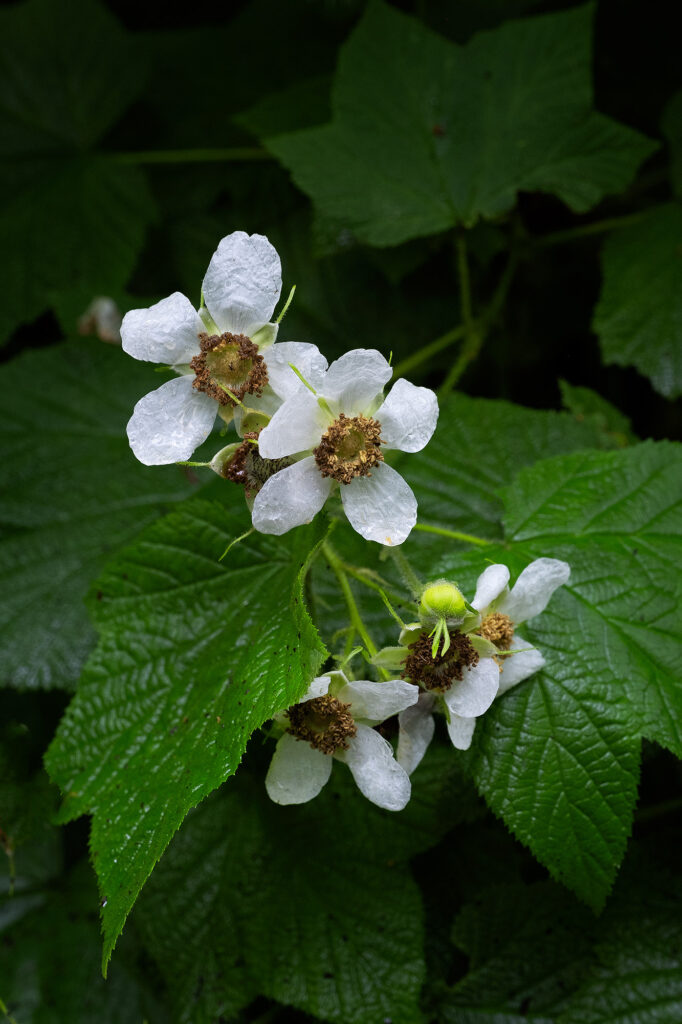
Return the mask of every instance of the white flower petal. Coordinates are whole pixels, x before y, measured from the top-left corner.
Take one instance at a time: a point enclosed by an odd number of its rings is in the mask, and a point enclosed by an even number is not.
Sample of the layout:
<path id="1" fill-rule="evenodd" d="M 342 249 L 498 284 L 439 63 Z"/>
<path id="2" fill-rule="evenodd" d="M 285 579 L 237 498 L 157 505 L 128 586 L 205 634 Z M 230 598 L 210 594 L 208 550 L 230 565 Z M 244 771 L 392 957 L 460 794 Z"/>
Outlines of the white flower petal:
<path id="1" fill-rule="evenodd" d="M 523 623 L 544 611 L 555 590 L 567 582 L 570 576 L 570 566 L 565 561 L 549 558 L 539 558 L 530 563 L 520 574 L 509 595 L 503 597 L 496 609 L 509 616 L 514 623 Z"/>
<path id="2" fill-rule="evenodd" d="M 279 458 L 313 449 L 319 444 L 322 436 L 329 424 L 329 418 L 319 406 L 315 397 L 305 388 L 301 393 L 297 393 L 282 404 L 266 427 L 261 432 L 258 439 L 260 455 L 265 458 Z"/>
<path id="3" fill-rule="evenodd" d="M 422 450 L 432 437 L 438 420 L 438 404 L 436 395 L 431 389 L 416 386 L 404 379 L 399 379 L 393 386 L 382 406 L 377 410 L 373 417 L 381 424 L 381 436 L 388 449 L 396 449 L 413 453 Z"/>
<path id="4" fill-rule="evenodd" d="M 392 377 L 392 370 L 386 359 L 377 350 L 367 349 L 356 349 L 346 353 L 331 364 L 319 389 L 335 411 L 343 411 L 346 415 L 353 416 L 364 412 L 374 399 L 381 394 L 384 386 Z"/>
<path id="5" fill-rule="evenodd" d="M 211 260 L 203 282 L 203 294 L 207 309 L 221 331 L 250 336 L 270 320 L 281 291 L 281 264 L 277 252 L 265 236 L 255 234 L 250 236 L 242 231 L 236 231 L 221 240 Z"/>
<path id="6" fill-rule="evenodd" d="M 497 697 L 519 683 L 539 671 L 546 663 L 544 658 L 540 651 L 518 636 L 514 636 L 511 649 L 517 652 L 504 659 L 500 675 L 499 687 Z"/>
<path id="7" fill-rule="evenodd" d="M 327 366 L 327 360 L 315 345 L 301 342 L 281 342 L 275 344 L 265 352 L 270 387 L 283 401 L 307 390 L 305 385 L 291 368 L 290 364 L 294 365 L 310 385 L 318 390 L 322 383 Z"/>
<path id="8" fill-rule="evenodd" d="M 477 664 L 464 672 L 462 680 L 453 682 L 451 686 L 444 694 L 444 700 L 452 714 L 468 717 L 476 717 L 484 713 L 491 705 L 498 691 L 499 683 L 499 669 L 497 664 L 492 658 L 481 658 Z"/>
<path id="9" fill-rule="evenodd" d="M 483 611 L 502 594 L 507 586 L 510 576 L 508 566 L 501 564 L 494 564 L 487 567 L 478 578 L 475 596 L 471 604 L 478 611 Z"/>
<path id="10" fill-rule="evenodd" d="M 185 375 L 171 380 L 146 395 L 136 403 L 133 414 L 127 425 L 127 430 L 130 446 L 139 461 L 147 465 L 161 465 L 189 459 L 195 450 L 210 434 L 216 417 L 217 403 L 203 393 L 193 388 L 194 375 Z"/>
<path id="11" fill-rule="evenodd" d="M 350 739 L 348 749 L 337 752 L 334 756 L 348 765 L 358 787 L 365 797 L 378 806 L 393 811 L 402 810 L 408 802 L 411 794 L 411 787 L 409 776 L 394 758 L 391 745 L 369 726 L 358 724 L 356 735 Z"/>
<path id="12" fill-rule="evenodd" d="M 341 485 L 341 496 L 345 513 L 354 529 L 366 539 L 387 545 L 399 545 L 408 537 L 417 520 L 417 503 L 411 488 L 396 471 L 383 462 L 372 469 L 370 477 L 357 477 L 347 485 Z"/>
<path id="13" fill-rule="evenodd" d="M 416 703 L 419 696 L 419 688 L 401 679 L 382 681 L 350 681 L 338 691 L 337 696 L 340 701 L 352 704 L 352 712 L 354 719 L 362 719 L 374 724 L 378 724 Z"/>
<path id="14" fill-rule="evenodd" d="M 295 527 L 311 521 L 324 504 L 331 489 L 331 479 L 322 477 L 318 470 L 313 457 L 309 457 L 281 470 L 269 479 L 255 497 L 252 513 L 252 522 L 255 529 L 262 533 L 280 535 Z"/>
<path id="15" fill-rule="evenodd" d="M 312 681 L 307 691 L 300 699 L 299 704 L 327 694 L 331 683 L 331 675 L 324 675 L 326 676 L 317 677 Z"/>
<path id="16" fill-rule="evenodd" d="M 450 720 L 447 724 L 448 733 L 454 747 L 461 750 L 465 750 L 470 747 L 476 724 L 476 718 L 469 718 L 450 713 Z"/>
<path id="17" fill-rule="evenodd" d="M 435 721 L 432 713 L 435 701 L 432 694 L 421 693 L 417 703 L 401 712 L 399 716 L 399 723 L 400 727 L 396 758 L 399 763 L 410 776 L 421 761 L 433 737 L 435 729 Z"/>
<path id="18" fill-rule="evenodd" d="M 206 330 L 191 302 L 182 293 L 176 292 L 146 309 L 131 310 L 124 317 L 121 326 L 121 340 L 124 351 L 136 359 L 169 365 L 186 364 L 200 351 L 198 335 Z"/>
<path id="19" fill-rule="evenodd" d="M 278 804 L 287 805 L 304 803 L 317 796 L 329 779 L 332 767 L 332 757 L 312 747 L 307 742 L 298 740 L 289 733 L 285 733 L 278 741 L 265 781 L 266 789 L 271 799 Z"/>

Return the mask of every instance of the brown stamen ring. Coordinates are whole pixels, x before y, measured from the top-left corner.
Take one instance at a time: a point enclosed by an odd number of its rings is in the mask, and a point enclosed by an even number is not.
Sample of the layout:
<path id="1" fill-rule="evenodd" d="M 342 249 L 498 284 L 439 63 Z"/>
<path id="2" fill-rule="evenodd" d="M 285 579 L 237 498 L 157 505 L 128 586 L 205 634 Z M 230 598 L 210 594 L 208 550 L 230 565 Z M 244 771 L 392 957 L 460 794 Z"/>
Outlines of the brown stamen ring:
<path id="1" fill-rule="evenodd" d="M 333 696 L 327 694 L 294 706 L 286 712 L 289 719 L 288 731 L 298 739 L 306 741 L 315 749 L 327 754 L 332 754 L 341 749 L 348 749 L 348 740 L 356 735 L 357 727 L 349 710 L 352 705 L 343 703 Z"/>
<path id="2" fill-rule="evenodd" d="M 417 640 L 408 646 L 409 653 L 405 661 L 405 666 L 402 677 L 428 690 L 442 693 L 448 690 L 455 681 L 461 681 L 465 669 L 475 666 L 480 659 L 467 635 L 454 629 L 450 634 L 450 646 L 445 655 L 438 653 L 434 659 L 432 652 L 433 639 L 426 633 L 421 633 Z"/>
<path id="3" fill-rule="evenodd" d="M 236 405 L 229 392 L 241 401 L 246 394 L 260 395 L 268 382 L 267 368 L 263 356 L 258 354 L 258 347 L 245 335 L 235 335 L 228 332 L 218 335 L 199 334 L 200 353 L 189 362 L 196 375 L 193 385 L 223 405 Z"/>
<path id="4" fill-rule="evenodd" d="M 333 478 L 344 484 L 350 483 L 356 476 L 371 476 L 371 470 L 385 459 L 380 447 L 383 442 L 380 435 L 381 427 L 379 422 L 363 415 L 348 417 L 342 412 L 322 437 L 319 445 L 313 452 L 317 466 L 323 476 Z"/>

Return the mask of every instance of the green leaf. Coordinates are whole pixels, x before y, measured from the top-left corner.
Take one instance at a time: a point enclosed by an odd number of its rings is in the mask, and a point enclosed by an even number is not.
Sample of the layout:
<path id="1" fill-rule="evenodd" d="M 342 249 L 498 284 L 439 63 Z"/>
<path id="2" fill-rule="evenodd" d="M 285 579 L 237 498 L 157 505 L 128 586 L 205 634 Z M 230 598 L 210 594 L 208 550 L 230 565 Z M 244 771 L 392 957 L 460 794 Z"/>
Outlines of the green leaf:
<path id="1" fill-rule="evenodd" d="M 505 545 L 458 557 L 454 550 L 433 568 L 436 575 L 451 570 L 469 591 L 489 560 L 507 562 L 516 573 L 538 556 L 558 557 L 571 564 L 571 582 L 554 595 L 546 611 L 524 630 L 545 657 L 546 668 L 499 700 L 477 725 L 471 761 L 477 784 L 492 809 L 556 876 L 594 907 L 601 907 L 622 857 L 630 830 L 637 783 L 640 735 L 682 754 L 682 689 L 678 667 L 682 662 L 682 627 L 678 612 L 681 597 L 682 449 L 661 441 L 610 453 L 578 453 L 545 461 L 523 470 L 505 494 Z"/>
<path id="2" fill-rule="evenodd" d="M 593 327 L 599 338 L 605 362 L 624 366 L 633 365 L 650 379 L 655 389 L 669 399 L 682 394 L 682 208 L 677 204 L 667 204 L 650 211 L 641 223 L 614 232 L 605 243 L 602 257 L 604 278 L 601 295 L 595 311 Z"/>
<path id="3" fill-rule="evenodd" d="M 563 406 L 581 422 L 593 423 L 602 440 L 601 448 L 620 448 L 638 440 L 633 432 L 630 420 L 605 398 L 590 388 L 575 386 L 560 378 L 559 384 Z"/>
<path id="4" fill-rule="evenodd" d="M 0 338 L 21 322 L 33 319 L 54 303 L 59 292 L 73 291 L 84 296 L 84 307 L 98 294 L 122 288 L 133 270 L 148 225 L 154 216 L 154 206 L 143 175 L 137 168 L 120 165 L 91 151 L 140 90 L 145 75 L 140 52 L 111 15 L 93 0 L 76 0 L 66 8 L 49 0 L 31 0 L 0 12 L 0 150 L 4 158 L 0 181 L 3 199 L 0 203 L 0 270 L 5 286 L 0 322 Z"/>
<path id="5" fill-rule="evenodd" d="M 109 565 L 97 585 L 97 599 L 92 604 L 100 640 L 45 760 L 48 770 L 65 795 L 60 819 L 65 822 L 86 813 L 93 814 L 91 850 L 103 899 L 104 965 L 141 888 L 187 811 L 236 771 L 250 734 L 278 711 L 298 701 L 326 654 L 305 608 L 302 587 L 308 561 L 325 527 L 321 516 L 312 527 L 299 529 L 283 540 L 256 534 L 232 547 L 228 560 L 218 561 L 230 540 L 245 532 L 245 516 L 232 513 L 220 504 L 195 501 L 156 523 Z"/>
<path id="6" fill-rule="evenodd" d="M 634 131 L 594 111 L 590 79 L 592 7 L 588 6 L 510 23 L 476 36 L 463 48 L 436 35 L 411 18 L 375 0 L 342 49 L 332 97 L 333 119 L 327 126 L 267 137 L 264 143 L 291 172 L 296 184 L 311 196 L 321 217 L 353 232 L 359 240 L 381 247 L 506 213 L 514 205 L 517 191 L 545 191 L 558 196 L 575 211 L 586 212 L 606 194 L 623 190 L 655 144 Z"/>
<path id="7" fill-rule="evenodd" d="M 651 865 L 646 865 L 650 870 L 638 878 L 639 892 L 623 893 L 623 899 L 610 905 L 602 922 L 593 962 L 580 987 L 558 1019 L 559 1024 L 671 1024 L 682 1017 L 682 960 L 680 952 L 679 908 L 682 892 L 679 877 L 672 878 L 661 872 L 653 874 Z"/>
<path id="8" fill-rule="evenodd" d="M 345 768 L 337 763 L 324 793 L 306 805 L 279 808 L 265 796 L 262 769 L 256 781 L 246 772 L 189 817 L 152 877 L 135 914 L 147 944 L 173 987 L 181 1023 L 229 1018 L 259 993 L 338 1024 L 355 1024 L 390 1019 L 396 1024 L 417 1024 L 422 1018 L 417 1002 L 424 975 L 421 897 L 400 852 L 400 816 L 378 811 L 359 794 Z"/>
<path id="9" fill-rule="evenodd" d="M 161 384 L 157 374 L 111 347 L 94 341 L 80 341 L 28 352 L 0 369 L 0 432 L 4 454 L 0 467 L 0 572 L 5 582 L 0 600 L 0 683 L 20 688 L 72 687 L 94 642 L 83 601 L 89 585 L 109 554 L 167 509 L 168 503 L 186 497 L 194 487 L 179 468 L 144 467 L 131 455 L 124 428 L 138 397 Z"/>
<path id="10" fill-rule="evenodd" d="M 469 956 L 469 971 L 451 990 L 441 1012 L 441 1020 L 455 1024 L 484 1020 L 494 1024 L 528 1020 L 550 1024 L 565 1003 L 568 994 L 578 986 L 591 962 L 591 933 L 594 929 L 594 919 L 588 910 L 576 905 L 566 891 L 551 883 L 542 882 L 531 885 L 513 884 L 491 886 L 457 915 L 453 930 L 453 941 Z"/>

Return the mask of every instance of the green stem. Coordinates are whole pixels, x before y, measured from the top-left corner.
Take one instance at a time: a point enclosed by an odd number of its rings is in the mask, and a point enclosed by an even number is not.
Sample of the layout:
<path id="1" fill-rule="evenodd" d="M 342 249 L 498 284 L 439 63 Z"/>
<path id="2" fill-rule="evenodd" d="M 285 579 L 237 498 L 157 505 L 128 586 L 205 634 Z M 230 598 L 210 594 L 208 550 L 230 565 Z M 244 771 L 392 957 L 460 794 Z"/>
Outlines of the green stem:
<path id="1" fill-rule="evenodd" d="M 655 819 L 677 811 L 682 809 L 682 797 L 677 797 L 643 809 L 639 811 L 635 814 L 635 821 L 639 823 Z"/>
<path id="2" fill-rule="evenodd" d="M 417 576 L 404 553 L 398 548 L 389 548 L 388 550 L 393 558 L 404 581 L 412 593 L 415 599 L 418 599 L 422 592 L 423 588 L 422 582 Z"/>
<path id="3" fill-rule="evenodd" d="M 442 536 L 443 536 L 466 543 L 482 547 L 492 544 L 494 542 L 472 535 L 452 530 L 445 528 L 421 523 L 417 523 L 413 529 Z"/>
<path id="4" fill-rule="evenodd" d="M 464 325 L 458 325 L 431 342 L 416 351 L 411 355 L 400 361 L 394 368 L 394 378 L 404 376 L 416 366 L 429 359 L 465 335 L 466 329 Z"/>
<path id="5" fill-rule="evenodd" d="M 205 148 L 191 149 L 139 151 L 120 152 L 107 154 L 111 160 L 118 163 L 135 165 L 204 163 L 215 162 L 237 162 L 269 160 L 273 159 L 270 153 L 260 147 L 230 147 L 232 148 L 214 149 Z"/>
<path id="6" fill-rule="evenodd" d="M 347 606 L 351 625 L 358 634 L 370 656 L 373 657 L 377 652 L 377 648 L 370 636 L 358 609 L 343 562 L 327 541 L 322 546 L 322 552 L 336 577 Z M 389 674 L 380 669 L 381 673 L 385 679 L 391 678 Z"/>
<path id="7" fill-rule="evenodd" d="M 517 253 L 512 252 L 491 300 L 478 321 L 473 320 L 472 315 L 469 272 L 465 244 L 462 235 L 458 239 L 458 266 L 462 299 L 462 310 L 468 332 L 465 342 L 459 355 L 438 392 L 440 396 L 446 395 L 457 383 L 471 362 L 477 358 L 487 335 L 503 304 L 512 281 L 518 261 Z"/>
<path id="8" fill-rule="evenodd" d="M 610 231 L 616 229 L 630 226 L 639 222 L 647 215 L 648 211 L 644 210 L 616 217 L 608 218 L 592 223 L 530 239 L 530 243 L 533 247 L 540 248 L 550 247 L 554 245 L 561 244 L 585 237 Z"/>
<path id="9" fill-rule="evenodd" d="M 10 1014 L 4 1001 L 0 997 L 0 1010 L 6 1015 L 6 1020 L 10 1022 L 10 1024 L 17 1024 L 16 1018 Z"/>

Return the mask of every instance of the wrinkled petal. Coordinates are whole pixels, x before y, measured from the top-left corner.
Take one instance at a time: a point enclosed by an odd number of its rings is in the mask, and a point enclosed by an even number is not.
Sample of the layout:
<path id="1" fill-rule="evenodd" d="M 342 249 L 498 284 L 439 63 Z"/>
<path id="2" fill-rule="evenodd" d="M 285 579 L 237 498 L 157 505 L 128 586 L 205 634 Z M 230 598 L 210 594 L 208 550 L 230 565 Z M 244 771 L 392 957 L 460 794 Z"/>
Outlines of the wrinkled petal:
<path id="1" fill-rule="evenodd" d="M 337 696 L 340 701 L 352 704 L 352 714 L 355 719 L 361 719 L 378 724 L 417 702 L 419 691 L 417 687 L 401 679 L 382 681 L 350 681 L 338 691 Z"/>
<path id="2" fill-rule="evenodd" d="M 475 596 L 471 604 L 478 611 L 483 611 L 505 591 L 510 577 L 510 573 L 508 567 L 502 564 L 494 564 L 487 567 L 478 578 Z"/>
<path id="3" fill-rule="evenodd" d="M 312 387 L 318 390 L 322 384 L 327 366 L 327 360 L 315 345 L 301 342 L 279 342 L 266 351 L 265 355 L 270 387 L 283 401 L 307 390 L 305 385 L 291 368 L 292 363 Z"/>
<path id="4" fill-rule="evenodd" d="M 203 393 L 193 388 L 194 375 L 186 375 L 169 381 L 140 399 L 135 406 L 133 414 L 127 425 L 127 430 L 130 446 L 139 461 L 147 465 L 161 465 L 189 459 L 195 450 L 209 435 L 215 422 L 217 406 L 216 402 Z"/>
<path id="5" fill-rule="evenodd" d="M 270 320 L 280 294 L 282 284 L 280 259 L 275 249 L 265 236 L 255 234 L 250 236 L 242 231 L 236 231 L 221 240 L 209 264 L 203 283 L 203 294 L 206 308 L 221 331 L 250 336 Z"/>
<path id="6" fill-rule="evenodd" d="M 518 636 L 514 636 L 511 649 L 521 653 L 515 653 L 504 659 L 500 674 L 499 687 L 497 697 L 502 694 L 541 669 L 546 663 L 544 658 L 540 651 Z"/>
<path id="7" fill-rule="evenodd" d="M 482 658 L 476 665 L 464 672 L 462 680 L 454 682 L 444 695 L 444 700 L 451 714 L 469 717 L 476 717 L 484 713 L 491 705 L 498 691 L 499 683 L 499 669 L 497 664 L 492 658 Z"/>
<path id="8" fill-rule="evenodd" d="M 404 379 L 400 379 L 393 386 L 387 398 L 374 415 L 381 425 L 381 436 L 388 449 L 394 449 L 414 453 L 422 450 L 432 437 L 438 420 L 438 403 L 435 393 L 429 389 L 416 386 Z"/>
<path id="9" fill-rule="evenodd" d="M 401 712 L 399 716 L 399 734 L 396 759 L 410 776 L 421 761 L 433 737 L 435 729 L 435 721 L 432 713 L 435 701 L 431 694 L 421 693 L 417 703 Z"/>
<path id="10" fill-rule="evenodd" d="M 386 359 L 377 350 L 365 349 L 357 349 L 348 352 L 332 363 L 319 390 L 329 402 L 334 411 L 343 411 L 346 415 L 353 416 L 364 412 L 374 399 L 381 394 L 384 386 L 392 377 L 392 370 Z"/>
<path id="11" fill-rule="evenodd" d="M 396 471 L 383 462 L 372 469 L 371 476 L 354 478 L 349 485 L 341 485 L 341 496 L 345 513 L 354 529 L 366 539 L 387 545 L 399 545 L 408 537 L 417 520 L 417 503 L 411 488 Z"/>
<path id="12" fill-rule="evenodd" d="M 358 724 L 356 735 L 350 739 L 348 749 L 337 752 L 334 756 L 348 765 L 358 787 L 365 797 L 378 806 L 388 810 L 398 811 L 403 809 L 408 802 L 411 794 L 411 787 L 409 776 L 394 758 L 391 745 L 369 726 Z"/>
<path id="13" fill-rule="evenodd" d="M 289 733 L 285 733 L 278 741 L 265 781 L 267 793 L 274 802 L 285 805 L 305 803 L 317 796 L 329 779 L 332 767 L 332 757 L 310 746 L 307 742 L 299 740 Z"/>
<path id="14" fill-rule="evenodd" d="M 206 329 L 188 298 L 179 292 L 175 293 L 146 309 L 132 310 L 124 316 L 121 326 L 121 340 L 124 351 L 136 359 L 169 365 L 186 364 L 200 351 L 198 335 Z"/>
<path id="15" fill-rule="evenodd" d="M 331 683 L 331 675 L 325 675 L 320 677 L 316 677 L 311 683 L 306 692 L 300 699 L 299 704 L 327 694 Z"/>
<path id="16" fill-rule="evenodd" d="M 284 457 L 313 449 L 318 445 L 329 423 L 329 418 L 319 406 L 315 397 L 305 389 L 283 403 L 273 416 L 270 422 L 261 432 L 258 439 L 260 455 L 270 459 Z"/>
<path id="17" fill-rule="evenodd" d="M 317 468 L 312 456 L 281 470 L 269 479 L 255 497 L 252 513 L 252 522 L 255 529 L 262 533 L 280 535 L 295 527 L 311 521 L 324 504 L 331 489 L 331 479 L 322 477 Z"/>
<path id="18" fill-rule="evenodd" d="M 509 595 L 504 596 L 497 606 L 497 610 L 509 616 L 514 623 L 522 623 L 543 612 L 555 590 L 567 582 L 570 576 L 570 566 L 565 561 L 549 558 L 539 558 L 530 563 L 520 574 Z"/>
<path id="19" fill-rule="evenodd" d="M 476 718 L 469 718 L 450 713 L 450 720 L 447 724 L 448 733 L 454 747 L 461 750 L 465 750 L 470 747 L 476 724 Z"/>

